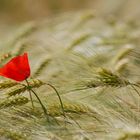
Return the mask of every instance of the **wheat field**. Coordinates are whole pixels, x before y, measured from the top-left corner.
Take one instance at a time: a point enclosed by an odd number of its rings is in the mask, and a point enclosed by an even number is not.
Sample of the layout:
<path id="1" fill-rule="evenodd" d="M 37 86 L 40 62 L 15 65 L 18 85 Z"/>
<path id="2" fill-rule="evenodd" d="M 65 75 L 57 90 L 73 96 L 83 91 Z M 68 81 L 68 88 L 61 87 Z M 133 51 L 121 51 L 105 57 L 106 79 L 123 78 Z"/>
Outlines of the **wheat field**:
<path id="1" fill-rule="evenodd" d="M 140 140 L 140 55 L 140 42 L 139 38 L 140 34 L 140 28 L 139 23 L 132 20 L 118 20 L 114 17 L 104 18 L 96 16 L 93 11 L 78 11 L 76 12 L 68 12 L 51 17 L 49 19 L 36 22 L 28 22 L 13 30 L 13 32 L 0 41 L 0 66 L 2 66 L 12 58 L 25 52 L 27 52 L 29 56 L 29 60 L 31 68 L 31 77 L 28 79 L 32 89 L 34 89 L 47 109 L 49 118 L 49 123 L 38 101 L 35 96 L 33 96 L 34 108 L 32 106 L 28 93 L 28 89 L 19 83 L 2 77 L 0 77 L 0 140 Z M 59 93 L 62 100 L 62 105 L 55 91 L 48 85 L 46 83 L 53 85 Z"/>

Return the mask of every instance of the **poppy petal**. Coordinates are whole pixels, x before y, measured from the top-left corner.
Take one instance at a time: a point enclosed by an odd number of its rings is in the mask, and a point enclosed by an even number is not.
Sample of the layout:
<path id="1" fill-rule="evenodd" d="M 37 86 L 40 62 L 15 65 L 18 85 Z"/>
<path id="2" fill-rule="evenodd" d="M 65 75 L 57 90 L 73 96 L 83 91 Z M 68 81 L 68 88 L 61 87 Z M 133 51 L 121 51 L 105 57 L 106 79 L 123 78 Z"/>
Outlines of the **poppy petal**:
<path id="1" fill-rule="evenodd" d="M 0 69 L 0 75 L 17 81 L 22 81 L 26 79 L 30 76 L 30 68 L 28 60 L 28 57 L 27 53 L 25 53 L 21 56 L 14 57 L 13 59 L 12 59 L 5 65 L 1 68 Z"/>

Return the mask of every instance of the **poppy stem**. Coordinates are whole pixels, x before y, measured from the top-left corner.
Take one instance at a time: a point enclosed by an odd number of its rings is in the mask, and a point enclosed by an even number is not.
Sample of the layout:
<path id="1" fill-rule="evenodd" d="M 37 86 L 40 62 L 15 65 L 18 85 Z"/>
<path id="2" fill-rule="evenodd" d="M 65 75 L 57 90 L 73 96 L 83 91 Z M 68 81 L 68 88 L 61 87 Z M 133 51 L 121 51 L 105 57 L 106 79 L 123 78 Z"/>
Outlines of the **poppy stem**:
<path id="1" fill-rule="evenodd" d="M 29 89 L 28 88 L 30 98 L 32 105 L 32 106 L 34 110 L 34 105 L 32 95 L 30 90 L 30 86 L 28 80 L 27 79 L 25 80 Z"/>
<path id="2" fill-rule="evenodd" d="M 66 118 L 65 112 L 62 100 L 59 93 L 56 88 L 52 85 L 48 83 L 45 83 L 52 88 L 56 93 L 60 102 L 60 103 L 62 110 L 64 118 Z"/>
<path id="3" fill-rule="evenodd" d="M 38 96 L 35 92 L 34 90 L 30 89 L 33 94 L 35 95 L 39 102 L 44 112 L 44 113 L 47 117 L 48 122 L 50 122 L 49 119 L 48 111 L 47 110 L 43 104 Z"/>
<path id="4" fill-rule="evenodd" d="M 46 115 L 48 123 L 49 121 L 50 123 L 49 118 L 48 111 L 47 110 L 38 96 L 35 92 L 31 87 L 29 84 L 28 80 L 26 78 L 27 85 L 31 94 L 31 91 L 36 97 L 38 100 L 43 110 L 45 115 Z"/>

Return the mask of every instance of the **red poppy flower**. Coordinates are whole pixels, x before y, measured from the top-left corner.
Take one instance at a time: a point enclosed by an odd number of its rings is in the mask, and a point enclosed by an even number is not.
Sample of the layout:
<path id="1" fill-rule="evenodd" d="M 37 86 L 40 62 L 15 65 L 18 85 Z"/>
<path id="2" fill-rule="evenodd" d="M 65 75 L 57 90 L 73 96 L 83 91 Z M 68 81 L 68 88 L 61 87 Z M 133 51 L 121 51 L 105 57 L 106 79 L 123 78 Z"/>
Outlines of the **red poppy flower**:
<path id="1" fill-rule="evenodd" d="M 17 81 L 22 81 L 27 79 L 30 75 L 30 68 L 28 60 L 28 56 L 27 53 L 25 53 L 21 56 L 14 57 L 13 59 L 12 59 L 6 64 L 1 68 L 0 69 L 0 75 Z"/>

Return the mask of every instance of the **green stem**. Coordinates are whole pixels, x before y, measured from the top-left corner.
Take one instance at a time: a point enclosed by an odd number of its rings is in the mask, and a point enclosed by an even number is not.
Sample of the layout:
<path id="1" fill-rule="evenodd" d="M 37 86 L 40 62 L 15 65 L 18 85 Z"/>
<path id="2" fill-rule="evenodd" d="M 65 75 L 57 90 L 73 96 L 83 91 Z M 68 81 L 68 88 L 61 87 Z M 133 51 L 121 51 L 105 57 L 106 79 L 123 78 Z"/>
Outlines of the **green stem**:
<path id="1" fill-rule="evenodd" d="M 63 104 L 62 100 L 59 94 L 59 93 L 54 86 L 48 83 L 45 83 L 52 88 L 56 93 L 60 102 L 61 107 L 62 109 L 63 115 L 66 119 L 66 117 Z"/>
<path id="2" fill-rule="evenodd" d="M 28 80 L 27 79 L 25 80 L 29 89 L 28 88 L 30 98 L 32 105 L 32 106 L 34 110 L 34 105 L 32 95 L 30 90 L 30 86 Z"/>
<path id="3" fill-rule="evenodd" d="M 26 78 L 27 85 L 29 86 L 27 86 L 29 91 L 33 93 L 35 95 L 39 102 L 44 112 L 44 113 L 47 117 L 48 122 L 50 122 L 49 119 L 48 111 L 47 110 L 43 104 L 38 96 L 35 92 L 30 86 L 28 80 Z"/>
<path id="4" fill-rule="evenodd" d="M 44 113 L 47 117 L 48 122 L 50 122 L 49 119 L 48 111 L 47 110 L 43 104 L 38 96 L 34 91 L 35 90 L 30 89 L 31 92 L 35 95 L 39 102 L 44 112 Z"/>

